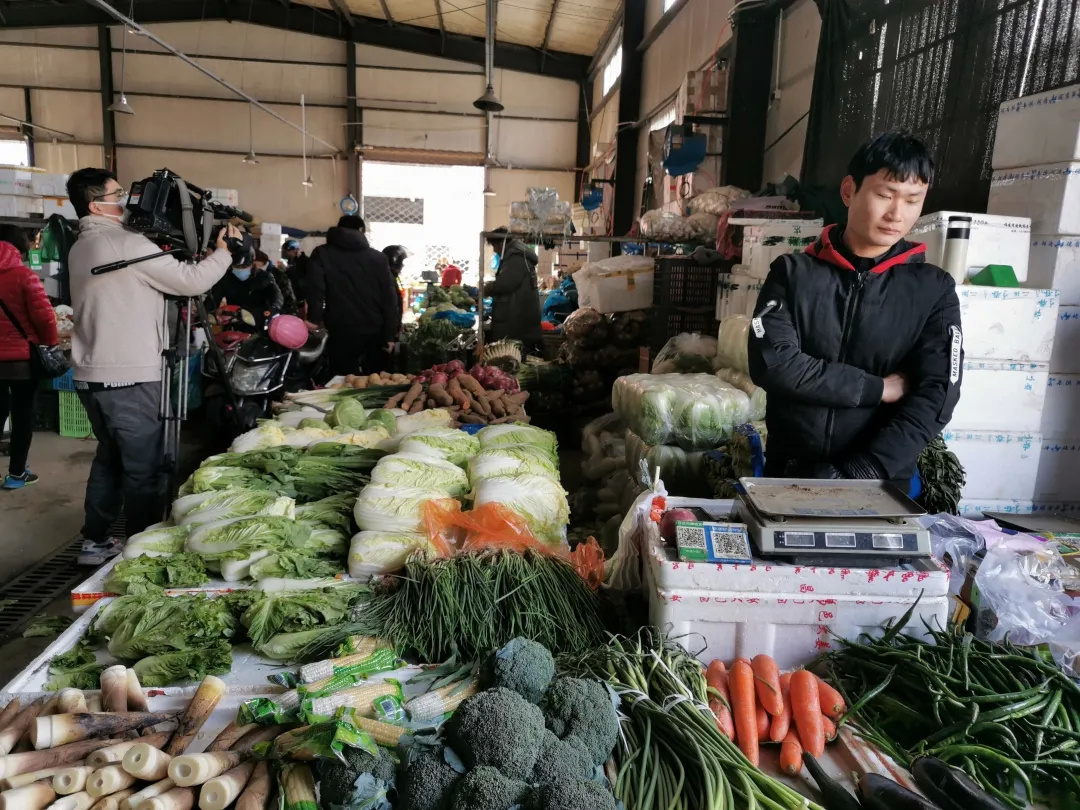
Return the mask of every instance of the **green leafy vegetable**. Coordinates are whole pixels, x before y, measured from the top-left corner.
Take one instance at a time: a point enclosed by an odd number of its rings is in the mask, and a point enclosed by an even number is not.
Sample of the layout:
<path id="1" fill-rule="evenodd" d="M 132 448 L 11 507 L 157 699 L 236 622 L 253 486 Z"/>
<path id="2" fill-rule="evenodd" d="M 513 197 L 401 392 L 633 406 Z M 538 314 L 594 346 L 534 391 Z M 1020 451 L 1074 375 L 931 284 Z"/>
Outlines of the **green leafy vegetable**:
<path id="1" fill-rule="evenodd" d="M 367 413 L 362 403 L 355 399 L 343 399 L 336 404 L 331 412 L 327 417 L 326 422 L 333 427 L 340 427 L 352 429 L 361 429 L 367 420 Z"/>
<path id="2" fill-rule="evenodd" d="M 55 691 L 65 688 L 94 689 L 98 688 L 100 674 L 106 666 L 98 662 L 93 650 L 87 641 L 82 640 L 71 651 L 52 657 L 48 670 L 50 677 L 44 688 L 49 691 Z"/>
<path id="3" fill-rule="evenodd" d="M 229 639 L 235 635 L 238 624 L 228 601 L 208 598 L 198 595 L 167 596 L 159 594 L 120 596 L 99 615 L 93 626 L 93 632 L 106 638 L 110 654 L 121 660 L 136 660 L 143 657 L 205 644 L 222 639 Z"/>
<path id="4" fill-rule="evenodd" d="M 73 623 L 73 618 L 66 616 L 52 616 L 40 615 L 34 618 L 22 634 L 24 638 L 35 637 L 50 637 L 58 635 Z"/>
<path id="5" fill-rule="evenodd" d="M 207 559 L 226 560 L 238 560 L 246 558 L 254 551 L 270 550 L 302 547 L 310 537 L 311 527 L 288 518 L 275 516 L 258 516 L 210 523 L 200 526 L 193 531 L 185 544 L 188 551 L 196 552 Z"/>
<path id="6" fill-rule="evenodd" d="M 250 569 L 250 578 L 257 580 L 269 577 L 281 577 L 303 579 L 312 578 L 332 577 L 343 572 L 343 566 L 340 560 L 318 557 L 302 551 L 283 551 L 273 553 L 253 563 Z"/>
<path id="7" fill-rule="evenodd" d="M 146 530 L 130 537 L 124 547 L 123 555 L 124 559 L 134 559 L 141 556 L 166 556 L 183 551 L 185 541 L 192 528 L 187 526 L 172 526 Z"/>
<path id="8" fill-rule="evenodd" d="M 136 662 L 132 667 L 144 687 L 160 687 L 182 681 L 200 681 L 207 675 L 216 675 L 228 672 L 232 667 L 231 645 L 227 641 L 219 640 L 208 644 L 199 645 L 146 657 Z"/>
<path id="9" fill-rule="evenodd" d="M 364 429 L 380 426 L 387 430 L 391 436 L 395 434 L 396 430 L 396 418 L 390 410 L 384 409 L 376 409 L 369 414 L 364 425 Z"/>
<path id="10" fill-rule="evenodd" d="M 296 507 L 295 514 L 296 520 L 311 525 L 313 529 L 320 526 L 338 530 L 348 533 L 351 528 L 351 515 L 356 498 L 356 494 L 352 492 L 344 492 Z"/>
<path id="11" fill-rule="evenodd" d="M 143 556 L 130 560 L 123 560 L 117 564 L 106 579 L 104 585 L 107 591 L 122 594 L 137 594 L 151 592 L 158 592 L 166 588 L 196 587 L 209 581 L 203 559 L 200 555 L 189 552 L 183 552 L 167 557 L 153 557 Z"/>
<path id="12" fill-rule="evenodd" d="M 172 515 L 174 522 L 184 525 L 199 525 L 220 520 L 259 515 L 272 515 L 290 517 L 294 515 L 295 503 L 293 499 L 270 490 L 226 489 L 187 496 L 180 498 L 173 504 Z"/>
<path id="13" fill-rule="evenodd" d="M 311 591 L 295 591 L 266 594 L 247 609 L 241 617 L 241 623 L 246 627 L 253 646 L 261 651 L 274 635 L 309 630 L 339 623 L 347 617 L 351 606 L 369 593 L 365 586 L 353 585 L 340 585 Z"/>
<path id="14" fill-rule="evenodd" d="M 463 497 L 469 490 L 469 478 L 462 468 L 448 461 L 427 455 L 417 455 L 401 452 L 382 458 L 371 473 L 371 483 L 398 488 L 412 487 L 440 491 L 452 497 Z"/>

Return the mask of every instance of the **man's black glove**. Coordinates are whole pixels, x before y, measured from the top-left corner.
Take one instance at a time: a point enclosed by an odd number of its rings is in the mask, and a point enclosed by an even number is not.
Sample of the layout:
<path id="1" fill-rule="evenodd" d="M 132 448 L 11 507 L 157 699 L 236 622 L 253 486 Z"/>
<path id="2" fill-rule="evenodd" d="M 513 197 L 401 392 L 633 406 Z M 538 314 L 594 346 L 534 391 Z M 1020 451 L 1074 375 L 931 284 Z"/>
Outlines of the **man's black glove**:
<path id="1" fill-rule="evenodd" d="M 836 476 L 848 479 L 885 479 L 884 473 L 874 461 L 865 455 L 857 455 L 840 462 L 836 465 L 842 475 Z"/>

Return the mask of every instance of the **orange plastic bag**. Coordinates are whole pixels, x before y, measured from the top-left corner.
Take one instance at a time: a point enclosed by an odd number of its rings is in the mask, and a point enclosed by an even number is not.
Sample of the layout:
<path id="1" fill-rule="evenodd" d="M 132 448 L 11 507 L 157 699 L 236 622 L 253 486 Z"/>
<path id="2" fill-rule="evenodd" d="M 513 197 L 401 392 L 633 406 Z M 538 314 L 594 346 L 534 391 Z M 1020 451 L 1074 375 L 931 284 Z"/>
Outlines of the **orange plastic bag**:
<path id="1" fill-rule="evenodd" d="M 492 502 L 462 513 L 459 525 L 465 532 L 465 539 L 462 548 L 466 550 L 493 549 L 507 549 L 519 551 L 531 550 L 550 555 L 561 555 L 565 550 L 549 546 L 536 539 L 526 523 L 518 514 L 501 504 Z"/>
<path id="2" fill-rule="evenodd" d="M 460 526 L 462 518 L 462 512 L 460 502 L 454 501 L 452 506 L 444 506 L 445 501 L 432 500 L 425 503 L 422 509 L 422 519 L 425 531 L 433 546 L 439 556 L 450 556 L 459 545 L 462 534 Z"/>
<path id="3" fill-rule="evenodd" d="M 605 577 L 605 570 L 604 566 L 605 556 L 603 551 L 594 537 L 590 536 L 586 541 L 578 544 L 570 554 L 570 561 L 576 571 L 593 590 L 597 590 L 603 582 Z"/>

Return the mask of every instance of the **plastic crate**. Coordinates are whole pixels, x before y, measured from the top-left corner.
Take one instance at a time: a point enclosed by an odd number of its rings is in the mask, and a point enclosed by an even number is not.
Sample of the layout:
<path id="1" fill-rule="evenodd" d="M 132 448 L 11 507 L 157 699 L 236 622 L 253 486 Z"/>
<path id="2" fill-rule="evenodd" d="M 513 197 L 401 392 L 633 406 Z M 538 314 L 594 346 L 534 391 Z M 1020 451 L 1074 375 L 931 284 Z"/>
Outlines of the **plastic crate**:
<path id="1" fill-rule="evenodd" d="M 50 390 L 38 391 L 36 402 L 34 431 L 42 431 L 57 432 L 59 428 L 58 392 Z"/>
<path id="2" fill-rule="evenodd" d="M 730 270 L 731 262 L 701 265 L 689 257 L 657 257 L 654 278 L 653 306 L 651 312 L 650 347 L 654 356 L 670 338 L 682 333 L 699 333 L 716 335 L 719 325 L 716 315 L 716 304 L 721 274 Z"/>
<path id="3" fill-rule="evenodd" d="M 64 374 L 51 380 L 51 389 L 55 391 L 61 391 L 74 392 L 75 390 L 73 379 L 73 369 L 69 368 Z"/>
<path id="4" fill-rule="evenodd" d="M 59 396 L 59 431 L 62 436 L 77 438 L 95 438 L 88 416 L 76 392 L 60 391 Z"/>

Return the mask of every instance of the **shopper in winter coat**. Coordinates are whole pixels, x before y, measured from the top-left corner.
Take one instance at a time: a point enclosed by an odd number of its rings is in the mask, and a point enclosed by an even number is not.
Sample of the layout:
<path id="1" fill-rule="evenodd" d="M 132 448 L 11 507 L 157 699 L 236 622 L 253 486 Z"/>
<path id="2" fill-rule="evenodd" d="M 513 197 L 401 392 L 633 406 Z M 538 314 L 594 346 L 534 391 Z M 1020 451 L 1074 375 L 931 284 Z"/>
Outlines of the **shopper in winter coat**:
<path id="1" fill-rule="evenodd" d="M 163 424 L 161 417 L 161 357 L 164 345 L 165 296 L 201 296 L 226 274 L 233 261 L 225 238 L 240 239 L 240 232 L 231 225 L 219 234 L 213 252 L 199 263 L 184 262 L 164 253 L 144 235 L 123 226 L 126 194 L 111 172 L 87 167 L 71 175 L 66 189 L 79 218 L 79 237 L 67 254 L 74 319 L 72 350 L 75 386 L 98 442 L 87 485 L 80 565 L 99 565 L 122 550 L 122 543 L 109 533 L 122 508 L 129 536 L 161 520 L 164 513 Z M 146 259 L 112 272 L 92 275 L 93 268 L 121 260 Z"/>
<path id="2" fill-rule="evenodd" d="M 283 245 L 282 254 L 288 265 L 285 271 L 289 279 L 299 308 L 302 313 L 307 300 L 306 281 L 311 258 L 302 252 L 299 242 L 294 239 L 289 239 Z"/>
<path id="3" fill-rule="evenodd" d="M 542 338 L 541 311 L 536 270 L 538 259 L 536 254 L 519 240 L 511 238 L 506 228 L 502 227 L 494 232 L 501 235 L 488 240 L 498 259 L 495 279 L 484 285 L 484 295 L 493 297 L 490 330 L 492 340 L 511 339 L 522 341 L 528 351 L 539 344 Z"/>
<path id="4" fill-rule="evenodd" d="M 328 333 L 327 356 L 332 374 L 375 373 L 387 370 L 400 323 L 400 300 L 386 256 L 371 247 L 364 233 L 364 222 L 359 216 L 344 216 L 328 232 L 326 244 L 314 249 L 309 265 L 306 286 L 308 305 L 308 320 L 318 326 L 325 326 Z"/>
<path id="5" fill-rule="evenodd" d="M 247 311 L 254 317 L 257 326 L 261 328 L 269 317 L 281 313 L 283 306 L 283 296 L 269 271 L 255 269 L 250 255 L 238 259 L 234 255 L 234 263 L 231 269 L 214 287 L 211 293 L 212 308 L 217 309 L 223 301 L 229 305 L 238 306 Z"/>
<path id="6" fill-rule="evenodd" d="M 40 380 L 32 378 L 30 366 L 30 341 L 43 346 L 54 346 L 58 340 L 55 315 L 40 280 L 22 263 L 29 246 L 25 232 L 13 226 L 0 226 L 0 314 L 0 431 L 10 415 L 11 427 L 8 472 L 1 485 L 5 489 L 17 489 L 37 481 L 37 476 L 26 467 L 33 434 L 36 391 Z M 12 317 L 17 321 L 26 339 L 12 321 Z"/>
<path id="7" fill-rule="evenodd" d="M 255 253 L 253 268 L 256 273 L 266 271 L 271 275 L 281 294 L 282 298 L 281 314 L 297 315 L 298 306 L 295 294 L 287 273 L 283 268 L 273 263 L 267 254 L 260 250 Z"/>
<path id="8" fill-rule="evenodd" d="M 949 421 L 960 394 L 963 354 L 959 304 L 953 280 L 943 270 L 924 261 L 925 246 L 903 240 L 918 217 L 933 174 L 933 162 L 925 145 L 909 133 L 892 132 L 878 136 L 856 152 L 840 189 L 849 211 L 847 227 L 829 226 L 805 253 L 786 255 L 775 260 L 759 296 L 748 342 L 750 377 L 768 393 L 766 474 L 773 477 L 888 479 L 917 496 L 916 458 Z"/>

